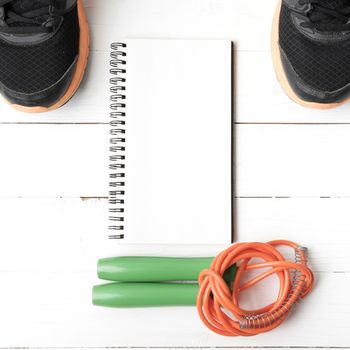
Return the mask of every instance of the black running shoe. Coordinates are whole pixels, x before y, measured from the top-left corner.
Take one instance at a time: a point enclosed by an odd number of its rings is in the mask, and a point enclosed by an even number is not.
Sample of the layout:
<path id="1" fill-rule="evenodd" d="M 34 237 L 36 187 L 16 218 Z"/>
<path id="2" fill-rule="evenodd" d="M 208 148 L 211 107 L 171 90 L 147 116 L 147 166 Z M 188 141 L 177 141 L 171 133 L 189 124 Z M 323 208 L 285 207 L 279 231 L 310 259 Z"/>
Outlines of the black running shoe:
<path id="1" fill-rule="evenodd" d="M 79 86 L 84 74 L 87 63 L 89 46 L 89 37 L 88 28 L 81 0 L 0 0 L 0 91 L 9 102 L 17 109 L 28 112 L 42 112 L 55 109 L 65 104 L 73 95 Z"/>
<path id="2" fill-rule="evenodd" d="M 350 98 L 350 0 L 280 0 L 275 17 L 272 35 L 272 50 L 275 69 L 278 78 L 282 86 L 291 99 L 304 106 L 315 108 L 333 108 L 343 103 Z"/>

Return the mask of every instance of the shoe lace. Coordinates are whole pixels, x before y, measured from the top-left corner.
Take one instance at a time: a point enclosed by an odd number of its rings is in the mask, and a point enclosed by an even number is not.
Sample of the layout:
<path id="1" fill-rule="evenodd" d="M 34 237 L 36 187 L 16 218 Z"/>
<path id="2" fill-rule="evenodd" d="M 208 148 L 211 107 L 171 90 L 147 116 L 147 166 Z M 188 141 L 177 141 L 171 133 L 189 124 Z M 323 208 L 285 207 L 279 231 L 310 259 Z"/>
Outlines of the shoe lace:
<path id="1" fill-rule="evenodd" d="M 320 30 L 325 30 L 329 31 L 334 30 L 349 29 L 350 23 L 350 0 L 337 1 L 335 0 L 299 0 L 300 4 L 303 5 L 307 4 L 310 5 L 310 9 L 307 15 L 310 21 L 303 24 L 304 26 L 311 27 L 315 27 Z"/>
<path id="2" fill-rule="evenodd" d="M 42 1 L 39 6 L 32 8 L 28 8 L 28 6 L 21 6 L 18 0 L 0 0 L 0 32 L 3 32 L 11 34 L 21 34 L 44 33 L 52 32 L 52 26 L 46 26 L 45 24 L 53 17 L 49 8 L 54 4 L 55 0 Z"/>

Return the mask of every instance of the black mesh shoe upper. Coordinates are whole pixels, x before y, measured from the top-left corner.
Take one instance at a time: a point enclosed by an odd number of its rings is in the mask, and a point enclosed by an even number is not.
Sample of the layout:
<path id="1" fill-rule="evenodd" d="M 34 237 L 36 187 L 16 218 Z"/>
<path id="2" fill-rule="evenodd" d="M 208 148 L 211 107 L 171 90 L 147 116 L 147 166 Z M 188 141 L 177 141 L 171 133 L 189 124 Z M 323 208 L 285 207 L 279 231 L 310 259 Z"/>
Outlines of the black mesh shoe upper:
<path id="1" fill-rule="evenodd" d="M 292 11 L 286 5 L 282 5 L 280 17 L 279 38 L 279 44 L 295 73 L 305 84 L 312 88 L 320 91 L 331 92 L 342 88 L 350 83 L 350 40 L 315 40 L 307 36 L 300 31 L 292 20 Z M 315 23 L 305 24 L 311 26 L 312 30 L 331 35 L 334 32 L 349 31 L 350 29 L 347 23 L 347 15 L 335 17 L 337 15 L 329 16 L 321 12 L 313 14 L 311 10 L 310 15 L 311 19 L 315 19 Z M 314 1 L 326 9 L 339 9 L 339 7 L 350 6 L 350 0 L 323 0 L 325 1 Z"/>
<path id="2" fill-rule="evenodd" d="M 29 35 L 32 29 L 35 35 L 35 27 L 48 32 L 48 37 L 42 41 L 27 44 L 23 43 L 17 44 L 6 40 L 6 36 L 0 36 L 0 85 L 17 93 L 28 94 L 33 94 L 45 90 L 60 81 L 67 71 L 74 63 L 79 52 L 79 24 L 77 10 L 77 6 L 60 16 L 60 25 L 56 28 L 45 28 L 41 24 L 48 20 L 48 15 L 39 11 L 32 21 L 27 23 L 16 17 L 17 13 L 35 11 L 48 4 L 48 0 L 15 0 L 9 2 L 5 7 L 9 17 L 8 22 L 4 28 L 4 33 L 7 30 L 15 30 L 19 27 L 25 27 Z M 11 15 L 11 11 L 15 11 L 16 15 Z M 2 28 L 0 25 L 0 35 Z"/>

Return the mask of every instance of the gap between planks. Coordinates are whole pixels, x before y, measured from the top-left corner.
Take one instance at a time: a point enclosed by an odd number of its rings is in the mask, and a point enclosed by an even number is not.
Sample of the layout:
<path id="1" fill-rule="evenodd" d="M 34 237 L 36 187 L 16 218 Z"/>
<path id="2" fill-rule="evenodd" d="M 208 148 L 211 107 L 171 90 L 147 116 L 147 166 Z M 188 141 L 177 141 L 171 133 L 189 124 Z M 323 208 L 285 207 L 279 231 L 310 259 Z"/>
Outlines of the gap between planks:
<path id="1" fill-rule="evenodd" d="M 290 350 L 308 350 L 319 349 L 324 350 L 343 350 L 350 349 L 350 347 L 338 347 L 316 346 L 253 346 L 229 346 L 207 347 L 202 346 L 200 347 L 175 347 L 163 346 L 165 347 L 157 346 L 153 346 L 143 347 L 133 346 L 127 347 L 110 346 L 106 347 L 0 347 L 0 350 L 64 350 L 111 350 L 116 349 L 120 350 L 127 349 L 170 349 L 174 350 L 179 349 L 198 349 L 209 350 L 213 349 L 217 350 L 224 349 L 238 349 L 267 350 L 273 350 L 277 349 Z"/>
<path id="2" fill-rule="evenodd" d="M 295 126 L 304 126 L 308 125 L 313 126 L 331 126 L 350 125 L 350 123 L 342 122 L 294 122 L 296 123 L 288 122 L 283 123 L 279 122 L 234 122 L 234 125 L 243 125 L 247 126 L 251 125 L 255 126 L 260 125 L 282 126 L 286 126 L 290 125 Z M 59 122 L 55 121 L 49 122 L 41 122 L 37 121 L 29 122 L 1 122 L 0 120 L 0 125 L 79 125 L 109 125 L 109 122 Z"/>

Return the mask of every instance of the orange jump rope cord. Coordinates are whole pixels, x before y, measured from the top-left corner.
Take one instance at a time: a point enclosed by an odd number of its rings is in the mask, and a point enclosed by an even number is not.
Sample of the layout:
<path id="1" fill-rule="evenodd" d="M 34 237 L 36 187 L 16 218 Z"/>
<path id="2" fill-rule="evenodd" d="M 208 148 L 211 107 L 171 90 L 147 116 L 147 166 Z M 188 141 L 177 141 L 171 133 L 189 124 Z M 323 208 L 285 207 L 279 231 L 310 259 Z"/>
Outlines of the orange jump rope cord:
<path id="1" fill-rule="evenodd" d="M 225 250 L 215 258 L 209 269 L 202 271 L 199 277 L 199 292 L 197 300 L 197 308 L 200 318 L 208 328 L 217 333 L 226 336 L 251 336 L 270 331 L 280 325 L 288 316 L 296 303 L 310 293 L 314 284 L 314 277 L 312 272 L 308 267 L 306 249 L 290 241 L 279 240 L 266 243 L 238 243 Z M 280 284 L 278 296 L 275 302 L 265 307 L 255 310 L 243 310 L 239 304 L 239 293 L 274 274 L 278 276 Z M 230 288 L 222 277 L 225 271 L 234 264 L 238 266 L 236 277 Z M 278 246 L 289 246 L 295 250 L 295 262 L 287 261 L 281 253 L 275 247 Z M 247 282 L 241 283 L 244 271 L 265 268 L 264 272 Z M 258 258 L 264 262 L 250 263 L 253 258 Z M 235 317 L 229 316 L 228 312 Z"/>

